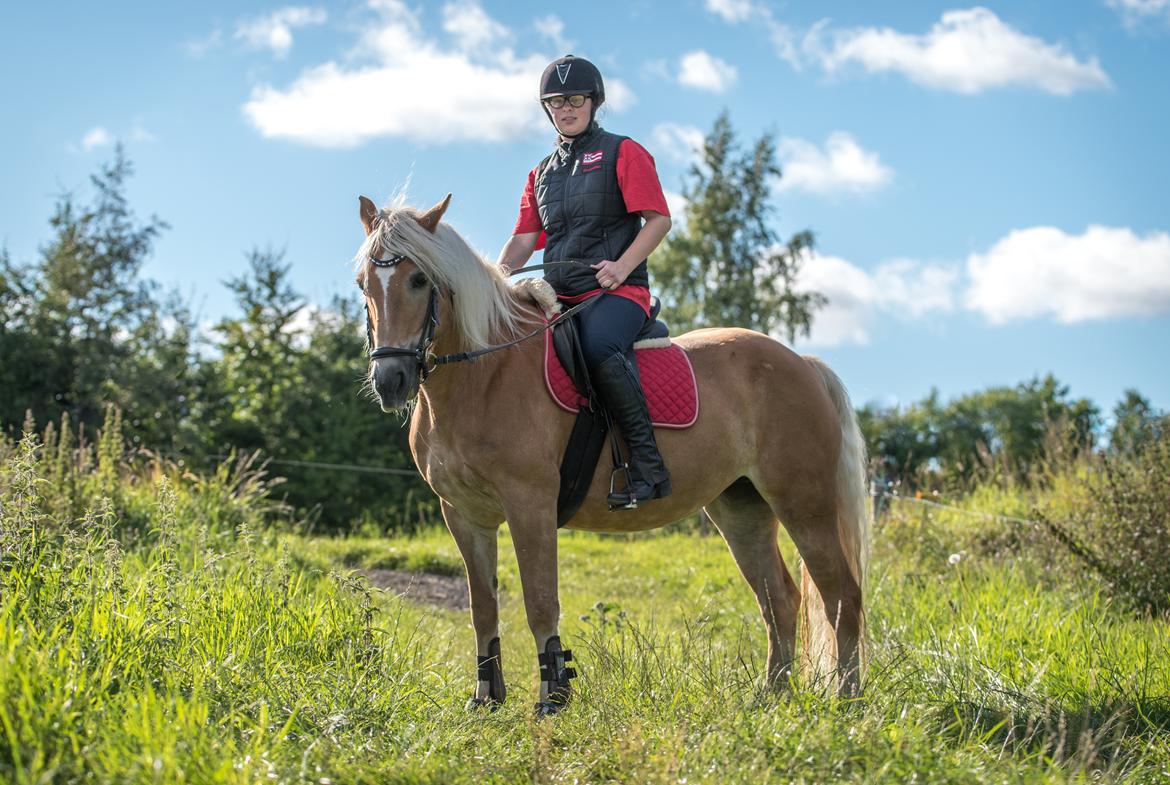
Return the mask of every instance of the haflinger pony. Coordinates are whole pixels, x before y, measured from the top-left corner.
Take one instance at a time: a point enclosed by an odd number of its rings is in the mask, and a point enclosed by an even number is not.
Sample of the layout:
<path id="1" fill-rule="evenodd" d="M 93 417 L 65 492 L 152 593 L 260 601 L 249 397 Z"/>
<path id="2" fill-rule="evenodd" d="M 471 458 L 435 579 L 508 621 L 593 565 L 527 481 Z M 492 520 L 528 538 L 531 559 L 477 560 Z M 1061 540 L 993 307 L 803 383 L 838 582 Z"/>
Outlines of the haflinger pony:
<path id="1" fill-rule="evenodd" d="M 366 299 L 371 353 L 369 381 L 384 411 L 400 411 L 414 402 L 409 439 L 416 466 L 440 499 L 442 514 L 465 562 L 477 649 L 477 685 L 471 704 L 495 707 L 505 699 L 498 630 L 497 533 L 506 519 L 517 554 L 526 613 L 540 664 L 539 714 L 555 713 L 570 698 L 571 652 L 562 647 L 558 633 L 557 505 L 560 463 L 575 417 L 556 406 L 543 384 L 544 341 L 539 336 L 465 362 L 435 363 L 516 339 L 546 324 L 541 309 L 508 282 L 506 271 L 480 257 L 443 218 L 451 195 L 427 212 L 395 205 L 380 210 L 362 196 L 359 214 L 367 235 L 356 256 L 357 281 Z M 848 396 L 838 376 L 817 358 L 799 356 L 769 336 L 737 327 L 691 331 L 674 339 L 689 355 L 702 401 L 696 423 L 686 430 L 660 430 L 656 439 L 673 479 L 673 495 L 628 511 L 610 512 L 606 503 L 610 470 L 599 465 L 584 503 L 566 526 L 592 532 L 627 532 L 657 528 L 705 509 L 725 540 L 760 607 L 769 640 L 765 682 L 779 690 L 789 686 L 794 664 L 799 611 L 803 662 L 846 697 L 859 694 L 864 654 L 863 581 L 869 547 L 864 443 Z M 799 590 L 777 549 L 778 523 L 782 523 L 800 552 L 802 579 Z"/>

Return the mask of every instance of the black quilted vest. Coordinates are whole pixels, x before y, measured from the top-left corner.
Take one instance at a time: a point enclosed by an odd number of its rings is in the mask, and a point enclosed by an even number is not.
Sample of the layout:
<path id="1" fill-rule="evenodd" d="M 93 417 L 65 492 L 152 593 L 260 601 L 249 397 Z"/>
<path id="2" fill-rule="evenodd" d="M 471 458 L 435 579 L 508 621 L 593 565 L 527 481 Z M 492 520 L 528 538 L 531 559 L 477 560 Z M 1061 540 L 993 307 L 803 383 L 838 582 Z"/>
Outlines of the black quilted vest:
<path id="1" fill-rule="evenodd" d="M 565 142 L 558 143 L 556 150 L 540 163 L 535 181 L 535 196 L 542 225 L 547 235 L 544 257 L 546 261 L 576 260 L 592 264 L 605 259 L 616 261 L 634 240 L 642 225 L 641 217 L 628 211 L 619 188 L 616 170 L 619 146 L 626 137 L 608 133 L 594 122 L 586 132 Z M 559 295 L 575 295 L 599 288 L 595 270 L 585 266 L 557 266 L 546 271 L 545 278 Z M 626 283 L 648 286 L 647 260 L 642 260 L 626 279 Z"/>

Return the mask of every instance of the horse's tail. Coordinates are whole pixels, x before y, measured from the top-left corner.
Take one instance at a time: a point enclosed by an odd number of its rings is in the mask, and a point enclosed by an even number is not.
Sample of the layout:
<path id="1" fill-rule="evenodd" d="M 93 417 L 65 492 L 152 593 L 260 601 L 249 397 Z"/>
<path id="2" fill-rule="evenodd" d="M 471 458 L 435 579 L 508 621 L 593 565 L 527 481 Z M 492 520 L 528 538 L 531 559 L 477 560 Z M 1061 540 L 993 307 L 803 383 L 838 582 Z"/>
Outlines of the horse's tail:
<path id="1" fill-rule="evenodd" d="M 842 444 L 837 470 L 838 534 L 851 572 L 859 587 L 863 587 L 868 564 L 869 550 L 870 507 L 867 489 L 867 469 L 866 446 L 849 396 L 839 377 L 821 359 L 805 355 L 805 360 L 816 370 L 832 399 L 841 426 Z M 813 679 L 831 681 L 837 665 L 837 652 L 835 628 L 825 612 L 824 601 L 803 562 L 801 568 L 801 589 L 803 597 L 800 621 L 802 645 L 801 655 L 806 671 Z M 862 675 L 865 664 L 865 616 L 862 608 L 859 623 L 858 654 L 858 680 Z"/>

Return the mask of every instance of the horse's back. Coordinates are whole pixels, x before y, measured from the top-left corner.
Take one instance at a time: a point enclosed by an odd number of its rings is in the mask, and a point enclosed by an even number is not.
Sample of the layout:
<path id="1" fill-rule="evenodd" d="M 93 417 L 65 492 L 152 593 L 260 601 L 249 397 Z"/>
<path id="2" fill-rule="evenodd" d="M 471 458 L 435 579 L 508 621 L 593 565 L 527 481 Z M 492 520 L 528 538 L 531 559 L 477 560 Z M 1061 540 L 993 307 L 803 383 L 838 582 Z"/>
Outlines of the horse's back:
<path id="1" fill-rule="evenodd" d="M 686 352 L 695 369 L 696 378 L 706 377 L 724 389 L 736 386 L 741 382 L 755 383 L 774 392 L 785 389 L 804 395 L 809 395 L 822 402 L 828 399 L 821 396 L 823 388 L 815 371 L 805 359 L 780 342 L 760 332 L 736 327 L 719 327 L 693 330 L 672 339 Z"/>

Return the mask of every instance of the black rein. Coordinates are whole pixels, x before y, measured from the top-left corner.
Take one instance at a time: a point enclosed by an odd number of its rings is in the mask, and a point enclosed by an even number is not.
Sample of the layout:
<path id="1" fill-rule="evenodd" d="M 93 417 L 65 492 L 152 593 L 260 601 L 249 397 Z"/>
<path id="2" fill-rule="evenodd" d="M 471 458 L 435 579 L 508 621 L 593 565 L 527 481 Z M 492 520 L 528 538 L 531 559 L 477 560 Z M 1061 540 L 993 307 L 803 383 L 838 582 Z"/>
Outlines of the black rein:
<path id="1" fill-rule="evenodd" d="M 371 347 L 369 360 L 403 356 L 415 358 L 421 384 L 439 366 L 452 363 L 473 360 L 481 356 L 512 347 L 545 332 L 576 313 L 595 303 L 605 292 L 600 292 L 563 312 L 543 326 L 523 336 L 505 343 L 467 352 L 437 355 L 430 351 L 439 323 L 438 306 L 439 288 L 432 282 L 428 305 L 419 342 L 415 348 L 382 346 L 373 348 L 373 335 L 370 329 L 367 305 L 367 324 L 368 342 Z M 509 276 L 556 266 L 586 264 L 578 261 L 560 261 L 531 266 L 508 272 Z M 378 267 L 395 267 L 408 257 L 400 254 L 387 259 L 377 259 L 371 255 L 370 262 Z"/>

